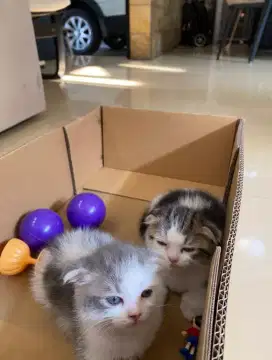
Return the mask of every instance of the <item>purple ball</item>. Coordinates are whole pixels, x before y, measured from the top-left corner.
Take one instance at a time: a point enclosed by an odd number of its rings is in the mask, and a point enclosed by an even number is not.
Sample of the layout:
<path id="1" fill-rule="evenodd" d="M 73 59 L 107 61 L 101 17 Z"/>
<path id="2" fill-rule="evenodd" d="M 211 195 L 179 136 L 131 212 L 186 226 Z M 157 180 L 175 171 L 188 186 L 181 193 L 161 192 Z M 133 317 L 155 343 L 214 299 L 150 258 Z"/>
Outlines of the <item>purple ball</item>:
<path id="1" fill-rule="evenodd" d="M 61 218 L 58 214 L 53 211 L 49 209 L 37 209 L 27 214 L 23 219 L 20 224 L 19 229 L 19 238 L 26 242 L 32 251 L 37 251 L 44 247 L 47 243 L 58 235 L 64 232 L 64 226 L 63 222 Z"/>
<path id="2" fill-rule="evenodd" d="M 77 195 L 72 199 L 68 205 L 67 210 L 67 217 L 72 227 L 97 227 L 101 225 L 105 218 L 106 214 L 106 208 L 104 203 L 101 198 L 94 194 L 90 193 L 82 193 Z"/>

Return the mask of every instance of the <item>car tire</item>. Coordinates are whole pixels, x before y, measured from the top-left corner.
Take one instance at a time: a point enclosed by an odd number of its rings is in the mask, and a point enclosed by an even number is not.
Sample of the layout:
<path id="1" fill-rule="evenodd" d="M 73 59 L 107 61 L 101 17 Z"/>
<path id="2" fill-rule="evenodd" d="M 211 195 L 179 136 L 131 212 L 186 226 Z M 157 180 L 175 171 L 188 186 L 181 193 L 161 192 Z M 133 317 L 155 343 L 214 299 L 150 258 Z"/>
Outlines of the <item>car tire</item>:
<path id="1" fill-rule="evenodd" d="M 202 33 L 200 33 L 196 34 L 193 38 L 193 45 L 196 47 L 205 47 L 207 44 L 207 39 L 206 35 Z"/>
<path id="2" fill-rule="evenodd" d="M 102 39 L 101 31 L 97 20 L 93 14 L 81 9 L 73 8 L 67 10 L 64 15 L 63 20 L 63 26 L 65 34 L 66 39 L 73 54 L 78 55 L 86 55 L 95 53 L 99 49 Z"/>
<path id="3" fill-rule="evenodd" d="M 104 39 L 105 44 L 113 50 L 119 50 L 123 49 L 126 45 L 126 41 L 124 37 L 120 36 L 110 36 Z"/>

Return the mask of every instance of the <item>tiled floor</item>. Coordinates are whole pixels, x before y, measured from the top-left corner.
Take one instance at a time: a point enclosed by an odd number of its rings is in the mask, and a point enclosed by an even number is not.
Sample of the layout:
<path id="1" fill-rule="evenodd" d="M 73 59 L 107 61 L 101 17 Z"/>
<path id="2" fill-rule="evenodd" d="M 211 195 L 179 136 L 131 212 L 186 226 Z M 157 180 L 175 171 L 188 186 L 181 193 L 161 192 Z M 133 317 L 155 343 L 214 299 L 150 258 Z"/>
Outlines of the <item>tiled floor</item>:
<path id="1" fill-rule="evenodd" d="M 272 293 L 272 249 L 270 221 L 272 195 L 270 188 L 272 177 L 271 157 L 272 153 L 272 88 L 271 61 L 267 59 L 257 60 L 249 66 L 245 57 L 224 58 L 218 63 L 208 51 L 179 50 L 150 62 L 128 62 L 125 57 L 98 57 L 77 59 L 79 70 L 66 76 L 62 83 L 46 82 L 45 87 L 48 105 L 48 112 L 16 128 L 17 134 L 7 147 L 0 143 L 0 152 L 8 151 L 26 141 L 26 137 L 22 137 L 22 131 L 26 131 L 28 139 L 69 121 L 98 104 L 110 105 L 114 104 L 132 107 L 173 111 L 235 115 L 246 119 L 245 134 L 245 169 L 244 192 L 241 216 L 234 258 L 229 297 L 224 360 L 243 359 L 269 359 L 271 355 L 269 346 L 271 317 L 269 310 Z"/>

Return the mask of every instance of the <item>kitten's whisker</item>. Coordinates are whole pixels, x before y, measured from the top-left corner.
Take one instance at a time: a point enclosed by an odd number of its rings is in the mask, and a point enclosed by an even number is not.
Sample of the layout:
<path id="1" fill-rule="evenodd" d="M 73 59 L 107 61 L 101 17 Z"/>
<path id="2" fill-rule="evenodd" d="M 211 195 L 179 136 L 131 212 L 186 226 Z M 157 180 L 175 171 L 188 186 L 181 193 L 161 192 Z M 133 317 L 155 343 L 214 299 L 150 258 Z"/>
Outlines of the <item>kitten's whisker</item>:
<path id="1" fill-rule="evenodd" d="M 92 325 L 90 328 L 95 328 L 99 329 L 100 327 L 104 327 L 103 326 L 108 324 L 109 326 L 112 322 L 112 318 L 108 318 L 106 319 L 100 320 L 93 324 Z"/>
<path id="2" fill-rule="evenodd" d="M 153 305 L 151 304 L 152 307 L 160 308 L 164 307 L 168 307 L 179 308 L 179 305 L 166 304 L 164 305 Z"/>
<path id="3" fill-rule="evenodd" d="M 108 330 L 112 330 L 111 324 L 109 323 L 105 323 L 107 324 L 102 324 L 97 330 L 102 333 L 108 331 Z"/>
<path id="4" fill-rule="evenodd" d="M 102 327 L 106 325 L 108 325 L 112 323 L 112 320 L 107 320 L 109 319 L 102 321 L 95 325 L 97 327 Z"/>
<path id="5" fill-rule="evenodd" d="M 92 329 L 96 329 L 98 332 L 102 332 L 106 329 L 111 327 L 112 321 L 107 319 L 108 320 L 105 320 L 99 321 L 88 328 L 85 330 L 88 331 Z"/>
<path id="6" fill-rule="evenodd" d="M 147 303 L 152 307 L 155 308 L 153 307 L 157 308 L 170 307 L 178 308 L 180 306 L 178 305 L 168 304 L 168 303 L 161 305 L 152 304 L 151 302 Z"/>

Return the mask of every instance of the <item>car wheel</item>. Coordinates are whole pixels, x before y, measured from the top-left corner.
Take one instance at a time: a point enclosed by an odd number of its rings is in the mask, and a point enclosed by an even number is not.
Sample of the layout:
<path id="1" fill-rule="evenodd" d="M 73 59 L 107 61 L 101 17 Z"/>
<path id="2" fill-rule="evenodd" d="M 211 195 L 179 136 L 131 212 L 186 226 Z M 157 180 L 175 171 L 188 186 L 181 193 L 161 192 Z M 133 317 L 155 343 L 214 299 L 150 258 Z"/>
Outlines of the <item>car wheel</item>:
<path id="1" fill-rule="evenodd" d="M 207 37 L 202 33 L 200 33 L 196 35 L 193 38 L 193 43 L 195 47 L 203 47 L 207 45 Z"/>
<path id="2" fill-rule="evenodd" d="M 124 37 L 120 36 L 110 36 L 104 39 L 105 44 L 111 48 L 111 49 L 115 50 L 119 50 L 123 49 L 126 45 L 126 41 Z"/>
<path id="3" fill-rule="evenodd" d="M 90 13 L 90 14 L 83 10 L 74 8 L 66 11 L 64 16 L 63 23 L 63 27 L 65 31 L 65 36 L 68 43 L 73 53 L 77 55 L 83 55 L 92 54 L 96 52 L 99 48 L 102 40 L 101 32 L 97 21 L 95 17 Z"/>

